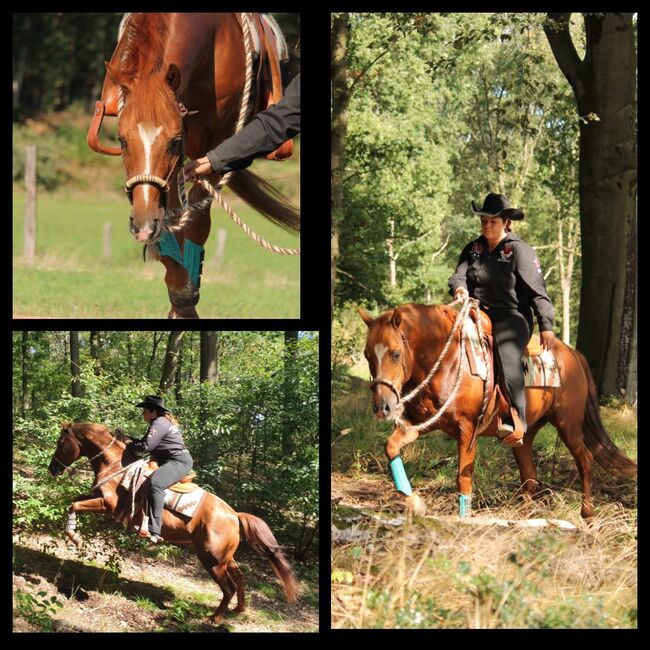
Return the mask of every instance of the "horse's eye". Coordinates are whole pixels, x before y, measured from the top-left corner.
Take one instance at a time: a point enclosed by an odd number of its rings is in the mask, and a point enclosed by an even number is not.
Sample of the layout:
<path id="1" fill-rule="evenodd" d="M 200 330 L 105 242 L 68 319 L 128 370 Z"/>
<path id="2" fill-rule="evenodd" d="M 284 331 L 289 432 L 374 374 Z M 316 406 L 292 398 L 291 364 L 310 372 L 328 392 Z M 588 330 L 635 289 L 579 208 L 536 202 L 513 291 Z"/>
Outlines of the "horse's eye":
<path id="1" fill-rule="evenodd" d="M 391 357 L 394 362 L 395 362 L 399 361 L 401 357 L 401 353 L 400 351 L 396 351 L 391 354 Z"/>
<path id="2" fill-rule="evenodd" d="M 118 140 L 120 143 L 121 147 L 123 151 L 127 149 L 127 144 L 126 140 L 122 137 L 118 135 Z"/>
<path id="3" fill-rule="evenodd" d="M 180 155 L 182 148 L 182 139 L 183 138 L 179 137 L 172 140 L 169 145 L 169 150 L 171 154 L 176 155 Z"/>

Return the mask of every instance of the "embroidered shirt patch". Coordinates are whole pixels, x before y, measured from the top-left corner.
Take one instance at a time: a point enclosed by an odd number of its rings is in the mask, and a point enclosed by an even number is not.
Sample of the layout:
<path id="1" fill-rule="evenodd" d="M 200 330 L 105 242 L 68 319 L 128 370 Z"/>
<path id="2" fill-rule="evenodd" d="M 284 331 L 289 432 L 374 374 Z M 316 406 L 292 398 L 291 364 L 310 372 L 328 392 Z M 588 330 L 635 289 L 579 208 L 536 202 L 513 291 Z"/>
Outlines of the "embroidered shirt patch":
<path id="1" fill-rule="evenodd" d="M 473 257 L 478 257 L 483 254 L 484 250 L 482 243 L 478 242 L 474 242 L 471 250 L 470 253 Z"/>
<path id="2" fill-rule="evenodd" d="M 506 244 L 500 254 L 498 261 L 507 263 L 512 260 L 513 250 L 511 244 Z"/>

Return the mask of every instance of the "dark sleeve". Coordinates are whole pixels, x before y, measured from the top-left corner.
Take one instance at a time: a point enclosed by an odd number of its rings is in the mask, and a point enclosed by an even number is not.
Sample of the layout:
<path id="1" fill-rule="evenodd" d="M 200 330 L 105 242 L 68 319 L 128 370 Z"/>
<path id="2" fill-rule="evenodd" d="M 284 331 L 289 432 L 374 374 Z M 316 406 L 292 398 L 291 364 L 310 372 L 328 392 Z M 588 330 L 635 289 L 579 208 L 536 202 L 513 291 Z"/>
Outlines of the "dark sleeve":
<path id="1" fill-rule="evenodd" d="M 230 171 L 242 169 L 250 165 L 255 159 L 273 151 L 286 141 L 292 138 L 300 132 L 300 73 L 288 86 L 284 96 L 278 103 L 267 110 L 259 113 L 243 128 L 236 134 L 227 139 L 206 155 L 210 162 L 213 171 L 222 175 Z"/>
<path id="2" fill-rule="evenodd" d="M 468 290 L 466 276 L 470 261 L 469 252 L 473 243 L 471 241 L 463 250 L 460 256 L 458 264 L 455 272 L 449 279 L 450 294 L 453 298 L 456 289 L 462 287 Z"/>
<path id="3" fill-rule="evenodd" d="M 164 418 L 158 418 L 150 424 L 146 437 L 142 439 L 141 443 L 143 443 L 142 447 L 144 451 L 151 452 L 159 445 L 162 439 L 167 432 L 169 427 L 169 421 Z"/>
<path id="4" fill-rule="evenodd" d="M 518 279 L 528 294 L 538 321 L 540 331 L 552 331 L 554 322 L 554 309 L 546 290 L 540 263 L 534 250 L 522 241 L 517 247 L 515 272 Z"/>

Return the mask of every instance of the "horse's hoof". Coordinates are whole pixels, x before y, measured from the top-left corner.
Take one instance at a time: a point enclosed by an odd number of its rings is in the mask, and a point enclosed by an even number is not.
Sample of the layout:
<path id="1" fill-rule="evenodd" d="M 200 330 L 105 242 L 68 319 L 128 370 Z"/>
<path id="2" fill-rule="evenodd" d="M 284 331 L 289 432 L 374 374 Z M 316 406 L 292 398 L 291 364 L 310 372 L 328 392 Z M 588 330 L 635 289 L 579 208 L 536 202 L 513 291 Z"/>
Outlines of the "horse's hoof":
<path id="1" fill-rule="evenodd" d="M 416 492 L 406 498 L 406 505 L 409 512 L 415 515 L 420 516 L 424 516 L 426 513 L 426 507 L 423 500 L 419 496 Z"/>
<path id="2" fill-rule="evenodd" d="M 210 621 L 215 625 L 220 625 L 223 621 L 225 616 L 221 615 L 212 615 L 214 616 L 210 617 Z"/>

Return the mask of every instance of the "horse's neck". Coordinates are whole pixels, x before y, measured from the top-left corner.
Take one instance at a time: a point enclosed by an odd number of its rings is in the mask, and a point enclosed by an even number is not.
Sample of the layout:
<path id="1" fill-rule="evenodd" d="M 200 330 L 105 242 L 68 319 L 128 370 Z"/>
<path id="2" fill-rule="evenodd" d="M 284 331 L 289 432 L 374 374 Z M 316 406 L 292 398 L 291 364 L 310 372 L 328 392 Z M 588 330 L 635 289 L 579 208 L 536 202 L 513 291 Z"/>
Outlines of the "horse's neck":
<path id="1" fill-rule="evenodd" d="M 411 352 L 413 363 L 410 382 L 416 385 L 423 381 L 435 365 L 444 349 L 453 325 L 450 320 L 447 328 L 447 318 L 444 314 L 437 311 L 433 313 L 429 310 L 421 315 L 421 321 L 407 338 L 413 339 L 413 335 L 417 334 L 418 340 L 411 342 Z M 438 380 L 446 375 L 451 369 L 453 360 L 457 357 L 457 343 L 452 342 L 432 380 Z"/>

